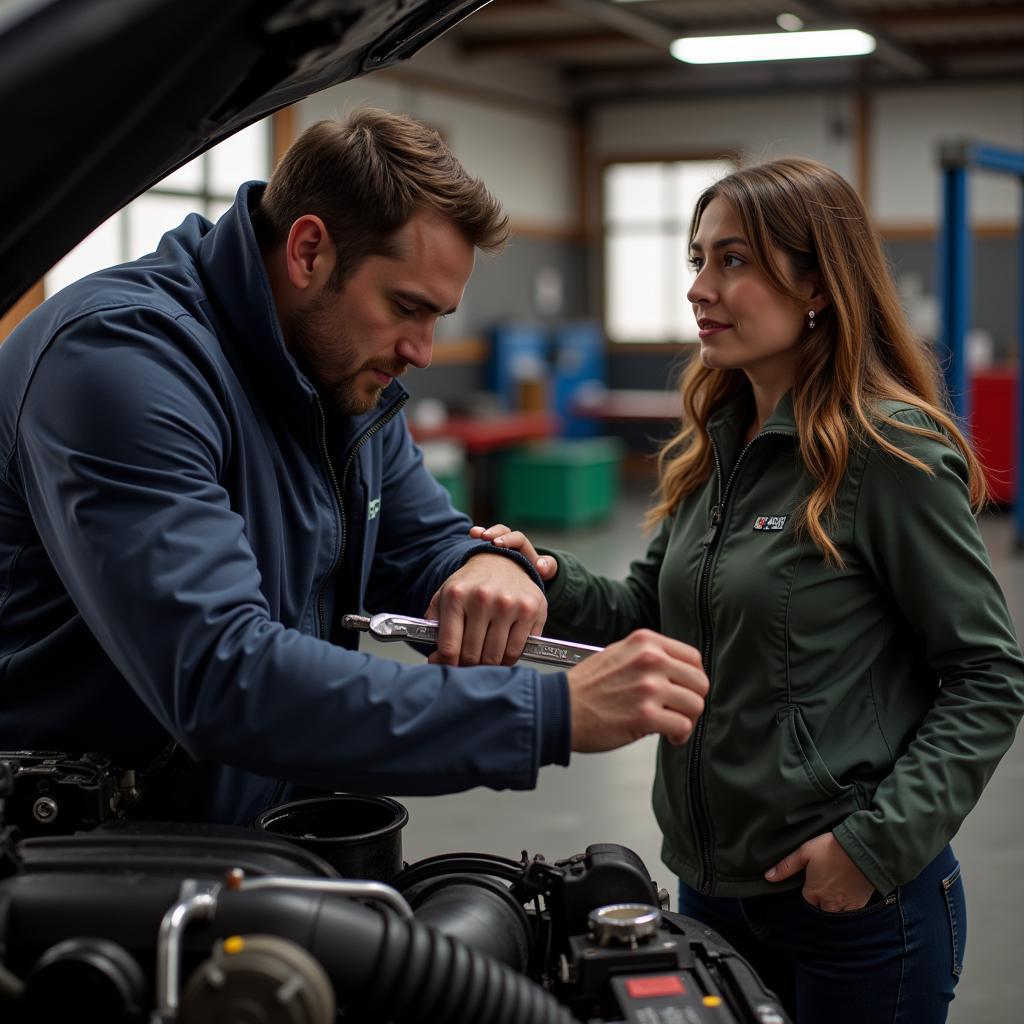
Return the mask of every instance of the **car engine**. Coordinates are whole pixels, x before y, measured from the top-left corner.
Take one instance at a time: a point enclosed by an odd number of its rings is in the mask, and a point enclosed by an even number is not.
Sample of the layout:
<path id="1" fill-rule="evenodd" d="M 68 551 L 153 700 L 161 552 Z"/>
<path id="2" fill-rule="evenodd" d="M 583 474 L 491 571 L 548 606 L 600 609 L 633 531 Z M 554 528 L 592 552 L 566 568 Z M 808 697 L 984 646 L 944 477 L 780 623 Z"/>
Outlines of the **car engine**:
<path id="1" fill-rule="evenodd" d="M 508 858 L 482 853 L 451 853 L 404 865 L 392 845 L 381 860 L 380 844 L 370 843 L 369 859 L 346 863 L 343 872 L 309 848 L 319 837 L 308 833 L 311 807 L 318 816 L 344 793 L 285 804 L 285 819 L 300 813 L 295 839 L 267 829 L 130 820 L 131 780 L 120 778 L 101 758 L 0 752 L 0 791 L 7 823 L 0 817 L 0 1019 L 18 1024 L 82 1021 L 123 1024 L 310 1024 L 402 1022 L 516 1024 L 629 1021 L 643 1024 L 789 1024 L 784 1010 L 743 959 L 712 930 L 668 910 L 668 900 L 635 852 L 616 844 L 593 844 L 581 853 L 551 862 L 539 855 Z M 357 797 L 392 815 L 401 805 L 387 798 Z M 386 878 L 345 877 L 363 867 Z"/>

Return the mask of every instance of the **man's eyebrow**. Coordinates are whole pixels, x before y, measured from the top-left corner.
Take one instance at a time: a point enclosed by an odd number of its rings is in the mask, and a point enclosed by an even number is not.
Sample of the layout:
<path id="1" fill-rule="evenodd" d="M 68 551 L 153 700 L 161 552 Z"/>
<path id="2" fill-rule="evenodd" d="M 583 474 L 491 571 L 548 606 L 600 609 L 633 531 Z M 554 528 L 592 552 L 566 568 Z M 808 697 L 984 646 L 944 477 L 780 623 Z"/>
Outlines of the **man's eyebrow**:
<path id="1" fill-rule="evenodd" d="M 456 312 L 457 306 L 446 310 L 423 294 L 417 292 L 400 289 L 395 291 L 395 296 L 407 304 L 419 307 L 424 308 L 438 316 L 444 316 Z"/>
<path id="2" fill-rule="evenodd" d="M 749 247 L 747 240 L 741 236 L 730 236 L 721 238 L 712 243 L 712 249 L 716 250 L 738 244 Z M 689 245 L 691 250 L 699 251 L 703 251 L 703 247 L 698 242 L 693 242 Z"/>

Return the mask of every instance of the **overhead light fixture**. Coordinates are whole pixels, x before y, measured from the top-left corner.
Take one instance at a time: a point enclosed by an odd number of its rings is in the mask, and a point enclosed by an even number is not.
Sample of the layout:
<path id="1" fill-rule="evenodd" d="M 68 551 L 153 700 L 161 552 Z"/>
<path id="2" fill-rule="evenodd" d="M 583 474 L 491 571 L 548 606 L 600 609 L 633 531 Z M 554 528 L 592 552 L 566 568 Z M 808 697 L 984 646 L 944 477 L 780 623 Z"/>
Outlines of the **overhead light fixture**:
<path id="1" fill-rule="evenodd" d="M 876 42 L 873 36 L 856 29 L 838 29 L 814 31 L 788 31 L 746 35 L 691 37 L 677 39 L 670 44 L 671 55 L 681 61 L 694 64 L 705 64 L 804 59 L 864 55 L 874 51 Z"/>

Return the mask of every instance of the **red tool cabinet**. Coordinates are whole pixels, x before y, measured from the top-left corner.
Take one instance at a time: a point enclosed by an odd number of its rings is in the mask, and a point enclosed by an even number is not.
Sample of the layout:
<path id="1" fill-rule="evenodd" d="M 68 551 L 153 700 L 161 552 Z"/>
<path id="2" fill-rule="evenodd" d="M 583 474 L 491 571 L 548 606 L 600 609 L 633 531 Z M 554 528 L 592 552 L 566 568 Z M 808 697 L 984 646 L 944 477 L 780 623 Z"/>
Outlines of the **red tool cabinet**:
<path id="1" fill-rule="evenodd" d="M 1015 367 L 974 372 L 971 386 L 970 421 L 973 440 L 980 458 L 985 468 L 992 499 L 1000 504 L 1012 504 L 1017 494 L 1016 468 L 1016 402 L 1017 372 Z"/>

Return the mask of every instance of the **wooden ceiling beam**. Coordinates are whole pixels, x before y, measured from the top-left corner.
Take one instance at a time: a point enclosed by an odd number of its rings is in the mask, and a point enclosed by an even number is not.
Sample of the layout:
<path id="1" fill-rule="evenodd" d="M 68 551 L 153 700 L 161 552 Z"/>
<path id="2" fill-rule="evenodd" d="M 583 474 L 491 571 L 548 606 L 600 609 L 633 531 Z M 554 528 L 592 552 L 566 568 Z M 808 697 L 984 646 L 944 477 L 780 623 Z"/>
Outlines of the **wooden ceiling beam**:
<path id="1" fill-rule="evenodd" d="M 583 15 L 590 19 L 595 20 L 624 35 L 667 51 L 671 43 L 679 34 L 647 16 L 627 10 L 610 0 L 551 0 L 551 5 L 556 7 Z"/>
<path id="2" fill-rule="evenodd" d="M 894 71 L 909 78 L 919 79 L 928 78 L 932 70 L 902 43 L 891 38 L 884 29 L 880 27 L 880 22 L 873 11 L 871 18 L 859 13 L 840 8 L 828 0 L 816 0 L 812 3 L 790 0 L 788 10 L 806 20 L 826 18 L 836 24 L 860 29 L 872 35 L 876 41 L 875 56 Z"/>
<path id="3" fill-rule="evenodd" d="M 639 41 L 616 32 L 604 31 L 565 33 L 536 33 L 513 35 L 495 33 L 485 36 L 468 36 L 459 41 L 460 50 L 468 56 L 485 56 L 508 55 L 527 57 L 552 53 L 556 51 L 573 50 L 583 51 L 618 46 L 628 47 L 631 52 L 636 52 Z M 663 52 L 668 56 L 667 51 L 660 51 L 648 45 L 647 47 L 652 53 Z"/>
<path id="4" fill-rule="evenodd" d="M 1006 5 L 993 3 L 967 7 L 922 9 L 918 8 L 888 8 L 872 12 L 871 19 L 888 30 L 920 28 L 931 24 L 939 26 L 953 24 L 972 23 L 987 19 L 1016 19 L 1024 21 L 1024 14 L 1019 6 L 1010 7 Z"/>
<path id="5" fill-rule="evenodd" d="M 1024 36 L 1016 38 L 962 39 L 929 42 L 915 45 L 914 49 L 928 59 L 977 54 L 990 54 L 994 56 L 1004 56 L 1008 54 L 1024 54 Z"/>

